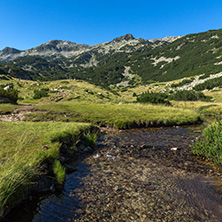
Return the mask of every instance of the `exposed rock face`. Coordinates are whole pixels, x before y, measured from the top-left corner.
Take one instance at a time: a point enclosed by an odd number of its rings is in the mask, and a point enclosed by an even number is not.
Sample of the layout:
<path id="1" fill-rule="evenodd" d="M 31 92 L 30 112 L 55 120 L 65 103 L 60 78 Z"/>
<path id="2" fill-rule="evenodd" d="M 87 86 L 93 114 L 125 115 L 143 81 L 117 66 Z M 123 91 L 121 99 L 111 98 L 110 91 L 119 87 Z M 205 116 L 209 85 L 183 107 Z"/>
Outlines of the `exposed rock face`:
<path id="1" fill-rule="evenodd" d="M 9 85 L 5 87 L 4 86 L 4 90 L 7 90 L 15 88 L 12 86 L 14 85 Z"/>
<path id="2" fill-rule="evenodd" d="M 151 42 L 153 44 L 152 48 L 155 48 L 155 42 L 158 40 L 151 40 L 149 41 L 141 38 L 135 39 L 132 34 L 127 34 L 117 38 L 109 42 L 91 46 L 86 44 L 79 44 L 72 42 L 68 41 L 56 40 L 52 40 L 39 46 L 26 50 L 19 50 L 12 48 L 7 47 L 0 52 L 0 61 L 9 61 L 13 60 L 17 58 L 29 56 L 54 56 L 52 59 L 60 57 L 67 57 L 65 58 L 78 57 L 87 52 L 90 54 L 95 53 L 102 54 L 106 54 L 111 52 L 114 53 L 120 51 L 123 47 L 128 46 L 137 46 L 136 49 L 144 47 L 144 44 L 150 45 Z M 172 42 L 175 38 L 175 41 L 177 37 L 169 37 L 162 40 L 165 42 Z M 127 48 L 128 51 L 132 51 L 136 50 L 132 47 L 131 49 Z"/>
<path id="3" fill-rule="evenodd" d="M 163 38 L 155 38 L 148 40 L 153 43 L 158 42 L 166 42 L 171 43 L 184 36 L 177 36 L 179 37 L 173 36 L 167 36 L 162 39 Z"/>
<path id="4" fill-rule="evenodd" d="M 130 40 L 134 40 L 135 39 L 132 34 L 126 34 L 126 35 L 116 38 L 111 42 L 120 42 L 124 40 L 129 41 Z"/>

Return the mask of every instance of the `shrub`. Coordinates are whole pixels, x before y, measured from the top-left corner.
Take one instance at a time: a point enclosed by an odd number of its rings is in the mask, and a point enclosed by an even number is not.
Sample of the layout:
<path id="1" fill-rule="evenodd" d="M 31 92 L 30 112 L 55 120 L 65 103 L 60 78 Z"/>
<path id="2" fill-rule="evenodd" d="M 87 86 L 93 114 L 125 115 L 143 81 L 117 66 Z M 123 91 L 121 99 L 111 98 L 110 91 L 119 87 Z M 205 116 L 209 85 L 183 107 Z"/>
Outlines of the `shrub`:
<path id="1" fill-rule="evenodd" d="M 193 153 L 198 155 L 201 156 L 205 156 L 213 161 L 218 164 L 222 164 L 222 120 L 216 119 L 216 121 L 214 125 L 212 125 L 204 130 L 203 133 L 203 138 L 198 138 L 194 145 L 191 146 Z"/>
<path id="2" fill-rule="evenodd" d="M 143 93 L 137 97 L 137 102 L 144 103 L 160 104 L 171 105 L 171 104 L 167 98 L 168 96 L 166 94 L 160 93 L 147 92 Z"/>
<path id="3" fill-rule="evenodd" d="M 178 101 L 192 101 L 203 100 L 207 98 L 202 92 L 197 92 L 193 90 L 188 91 L 184 90 L 182 91 L 177 91 L 173 94 L 170 96 L 170 100 L 171 99 Z"/>
<path id="4" fill-rule="evenodd" d="M 0 87 L 0 98 L 5 98 L 9 99 L 12 103 L 16 103 L 18 99 L 18 91 L 14 89 L 4 90 L 4 89 Z"/>
<path id="5" fill-rule="evenodd" d="M 49 89 L 47 88 L 43 88 L 39 90 L 34 90 L 34 94 L 33 99 L 39 99 L 43 97 L 47 97 L 48 95 Z"/>
<path id="6" fill-rule="evenodd" d="M 201 84 L 195 86 L 194 89 L 199 91 L 202 90 L 209 89 L 207 90 L 212 89 L 216 87 L 221 87 L 222 83 L 222 77 L 218 77 L 220 78 L 216 78 L 208 80 L 205 82 Z"/>
<path id="7" fill-rule="evenodd" d="M 178 83 L 172 84 L 171 87 L 175 87 L 174 88 L 183 86 L 190 83 L 195 79 L 193 78 L 189 79 L 185 79 L 182 81 Z"/>

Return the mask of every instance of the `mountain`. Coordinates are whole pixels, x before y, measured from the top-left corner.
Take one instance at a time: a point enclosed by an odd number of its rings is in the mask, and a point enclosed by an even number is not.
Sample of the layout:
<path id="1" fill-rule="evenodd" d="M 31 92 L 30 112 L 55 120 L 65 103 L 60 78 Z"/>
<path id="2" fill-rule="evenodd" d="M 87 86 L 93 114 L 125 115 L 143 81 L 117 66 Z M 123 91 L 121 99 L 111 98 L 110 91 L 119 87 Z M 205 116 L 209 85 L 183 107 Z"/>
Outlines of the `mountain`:
<path id="1" fill-rule="evenodd" d="M 12 48 L 7 47 L 0 52 L 0 61 L 11 61 L 17 58 L 23 58 L 28 56 L 32 56 L 51 57 L 53 61 L 56 58 L 68 58 L 77 59 L 80 57 L 84 57 L 85 54 L 89 54 L 91 55 L 94 53 L 102 55 L 111 54 L 118 52 L 125 52 L 127 49 L 127 52 L 132 52 L 147 46 L 153 48 L 154 48 L 158 45 L 154 42 L 150 42 L 147 40 L 139 38 L 135 39 L 131 34 L 127 34 L 117 38 L 109 42 L 91 46 L 84 44 L 79 44 L 72 42 L 68 41 L 56 40 L 52 40 L 46 43 L 31 49 L 25 50 L 19 50 Z M 160 41 L 164 44 L 172 41 L 164 40 Z"/>
<path id="2" fill-rule="evenodd" d="M 125 55 L 136 52 L 144 52 L 168 44 L 169 42 L 164 40 L 156 42 L 151 42 L 141 38 L 136 39 L 130 33 L 114 39 L 112 41 L 95 45 L 78 44 L 70 41 L 52 40 L 39 46 L 26 50 L 19 50 L 7 47 L 0 52 L 0 65 L 3 70 L 12 74 L 16 77 L 25 78 L 32 79 L 49 80 L 65 78 L 81 78 L 92 82 L 96 81 L 97 84 L 105 86 L 118 83 L 121 80 L 125 78 L 121 73 L 124 69 L 124 66 L 118 67 L 108 67 L 109 60 L 112 60 L 120 56 L 120 61 L 123 54 Z M 93 71 L 96 67 L 101 68 L 99 75 L 94 74 Z M 109 74 L 105 72 L 103 72 L 103 64 L 107 67 Z M 86 73 L 92 73 L 87 77 Z M 19 70 L 16 72 L 10 70 Z"/>
<path id="3" fill-rule="evenodd" d="M 115 86 L 134 86 L 137 84 L 146 84 L 156 81 L 168 81 L 190 76 L 204 74 L 208 76 L 222 71 L 222 30 L 211 30 L 206 32 L 175 37 L 166 37 L 162 39 L 154 39 L 148 40 L 140 38 L 134 38 L 133 35 L 129 34 L 116 38 L 109 42 L 93 45 L 79 44 L 68 41 L 56 40 L 52 40 L 37 47 L 26 50 L 19 50 L 7 47 L 0 52 L 0 70 L 20 78 L 24 78 L 36 80 L 49 80 L 69 78 L 76 78 L 85 80 L 104 87 Z"/>

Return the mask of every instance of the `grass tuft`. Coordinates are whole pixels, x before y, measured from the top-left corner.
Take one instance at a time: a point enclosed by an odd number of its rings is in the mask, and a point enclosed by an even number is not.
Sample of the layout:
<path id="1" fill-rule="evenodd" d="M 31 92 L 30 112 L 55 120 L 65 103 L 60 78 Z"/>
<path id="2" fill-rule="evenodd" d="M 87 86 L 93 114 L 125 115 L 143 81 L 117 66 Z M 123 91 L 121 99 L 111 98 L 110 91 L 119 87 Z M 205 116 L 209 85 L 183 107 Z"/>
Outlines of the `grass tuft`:
<path id="1" fill-rule="evenodd" d="M 65 176 L 65 169 L 57 159 L 54 163 L 53 169 L 54 173 L 56 176 L 58 183 L 61 184 L 64 182 Z"/>

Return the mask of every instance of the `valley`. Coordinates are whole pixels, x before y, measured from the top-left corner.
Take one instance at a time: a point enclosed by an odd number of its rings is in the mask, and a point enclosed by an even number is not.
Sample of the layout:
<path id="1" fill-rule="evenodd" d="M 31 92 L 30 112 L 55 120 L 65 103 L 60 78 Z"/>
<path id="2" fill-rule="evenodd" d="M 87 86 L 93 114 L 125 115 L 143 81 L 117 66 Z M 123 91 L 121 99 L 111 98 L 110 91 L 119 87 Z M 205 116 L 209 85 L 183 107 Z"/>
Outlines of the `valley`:
<path id="1" fill-rule="evenodd" d="M 212 30 L 207 32 L 184 36 L 147 40 L 133 37 L 131 33 L 108 42 L 92 46 L 65 41 L 53 40 L 34 48 L 26 50 L 19 50 L 7 47 L 0 52 L 0 179 L 0 220 L 13 221 L 50 221 L 55 212 L 49 210 L 55 199 L 55 210 L 58 206 L 62 209 L 53 221 L 59 221 L 62 216 L 65 220 L 84 221 L 124 221 L 124 217 L 131 221 L 178 221 L 180 217 L 184 221 L 217 221 L 221 216 L 221 159 L 222 71 L 221 61 L 222 39 L 222 30 Z M 23 207 L 28 208 L 29 213 L 23 217 Z M 68 208 L 65 201 L 71 204 Z M 63 198 L 65 203 L 60 203 Z"/>

